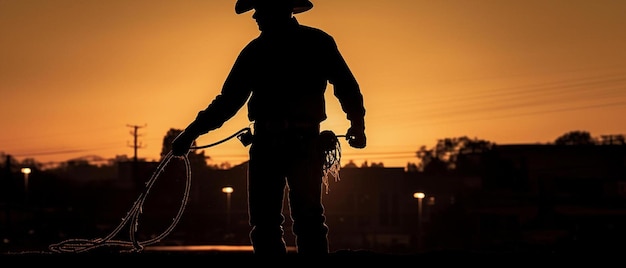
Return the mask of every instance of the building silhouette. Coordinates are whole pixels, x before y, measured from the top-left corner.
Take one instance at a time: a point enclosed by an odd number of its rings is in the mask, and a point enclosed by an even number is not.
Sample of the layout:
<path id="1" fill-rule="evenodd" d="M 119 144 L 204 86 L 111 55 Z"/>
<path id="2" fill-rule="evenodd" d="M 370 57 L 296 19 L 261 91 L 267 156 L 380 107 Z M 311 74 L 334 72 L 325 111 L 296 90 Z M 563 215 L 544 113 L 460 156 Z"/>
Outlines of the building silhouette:
<path id="1" fill-rule="evenodd" d="M 330 229 L 331 251 L 358 250 L 397 254 L 450 251 L 475 252 L 617 252 L 625 250 L 626 228 L 626 145 L 560 145 L 522 144 L 517 145 L 497 145 L 486 151 L 460 153 L 454 169 L 421 171 L 379 167 L 345 167 L 340 170 L 339 180 L 330 182 L 328 194 L 324 194 L 323 200 Z M 4 190 L 2 200 L 2 233 L 11 240 L 3 248 L 42 246 L 69 237 L 99 237 L 115 227 L 153 174 L 159 162 L 118 162 L 112 169 L 110 178 L 90 183 L 74 183 L 56 173 L 32 172 L 29 193 L 29 203 L 24 203 L 19 193 L 24 191 L 20 183 L 23 175 L 6 167 L 2 178 Z M 138 234 L 139 239 L 146 239 L 162 232 L 185 201 L 184 212 L 176 227 L 160 244 L 173 245 L 228 244 L 249 245 L 248 234 L 246 188 L 247 162 L 228 169 L 216 169 L 197 163 L 191 165 L 191 177 L 186 177 L 185 166 L 178 161 L 168 165 L 152 188 L 144 206 Z M 288 207 L 285 202 L 287 244 L 293 246 Z M 75 174 L 72 169 L 85 171 L 87 167 L 67 167 L 66 174 Z M 223 187 L 232 187 L 232 193 L 223 193 Z M 424 193 L 423 199 L 414 198 L 417 192 Z M 132 173 L 132 165 L 137 165 L 138 173 Z M 185 192 L 186 183 L 192 186 Z"/>

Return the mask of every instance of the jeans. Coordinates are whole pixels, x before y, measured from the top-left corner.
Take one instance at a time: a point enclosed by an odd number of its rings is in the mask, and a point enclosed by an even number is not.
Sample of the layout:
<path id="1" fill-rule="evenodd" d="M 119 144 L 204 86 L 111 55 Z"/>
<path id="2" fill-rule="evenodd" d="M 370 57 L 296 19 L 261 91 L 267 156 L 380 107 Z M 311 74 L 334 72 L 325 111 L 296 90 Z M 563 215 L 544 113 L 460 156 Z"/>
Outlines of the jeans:
<path id="1" fill-rule="evenodd" d="M 319 125 L 317 128 L 273 129 L 255 129 L 255 134 L 249 152 L 250 156 L 248 174 L 248 199 L 249 221 L 251 226 L 250 237 L 255 254 L 268 254 L 279 255 L 287 253 L 283 226 L 285 219 L 283 212 L 284 197 L 285 189 L 288 190 L 288 202 L 293 224 L 292 229 L 296 239 L 297 254 L 328 254 L 329 250 L 328 241 L 328 227 L 325 222 L 324 208 L 322 202 L 322 167 L 324 159 L 323 152 L 319 144 Z"/>

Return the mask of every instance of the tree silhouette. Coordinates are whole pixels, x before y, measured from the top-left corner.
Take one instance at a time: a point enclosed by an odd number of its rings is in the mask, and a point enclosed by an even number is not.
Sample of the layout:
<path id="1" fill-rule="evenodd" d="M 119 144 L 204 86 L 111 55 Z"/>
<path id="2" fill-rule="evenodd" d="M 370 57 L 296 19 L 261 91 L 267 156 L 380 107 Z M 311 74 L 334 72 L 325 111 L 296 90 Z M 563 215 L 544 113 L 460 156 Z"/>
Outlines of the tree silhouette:
<path id="1" fill-rule="evenodd" d="M 430 170 L 434 170 L 441 171 L 445 169 L 448 170 L 452 170 L 456 168 L 459 155 L 463 154 L 480 153 L 490 149 L 495 143 L 476 138 L 472 139 L 466 136 L 459 137 L 439 139 L 437 143 L 433 148 L 429 149 L 425 146 L 421 146 L 419 150 L 416 153 L 417 158 L 420 160 L 419 169 L 423 171 Z"/>
<path id="2" fill-rule="evenodd" d="M 555 142 L 556 145 L 592 145 L 597 144 L 597 140 L 591 136 L 591 134 L 587 131 L 574 130 L 564 134 L 556 139 Z"/>

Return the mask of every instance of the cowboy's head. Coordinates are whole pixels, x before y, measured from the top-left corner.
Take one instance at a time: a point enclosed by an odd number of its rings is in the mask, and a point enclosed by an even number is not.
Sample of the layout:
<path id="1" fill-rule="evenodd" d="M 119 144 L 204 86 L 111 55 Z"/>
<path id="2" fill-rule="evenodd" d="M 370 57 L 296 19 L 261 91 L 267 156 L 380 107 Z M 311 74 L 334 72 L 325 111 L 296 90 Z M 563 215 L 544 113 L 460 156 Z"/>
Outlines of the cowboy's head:
<path id="1" fill-rule="evenodd" d="M 237 0 L 235 7 L 236 14 L 241 14 L 254 9 L 253 19 L 257 22 L 259 30 L 265 32 L 278 31 L 291 24 L 293 14 L 304 12 L 312 8 L 312 3 L 307 0 Z"/>
<path id="2" fill-rule="evenodd" d="M 278 9 L 276 10 L 284 9 L 288 9 L 292 14 L 296 14 L 304 12 L 310 10 L 313 6 L 312 2 L 308 0 L 237 0 L 235 7 L 235 11 L 238 15 L 254 9 L 258 11 L 258 9 Z"/>

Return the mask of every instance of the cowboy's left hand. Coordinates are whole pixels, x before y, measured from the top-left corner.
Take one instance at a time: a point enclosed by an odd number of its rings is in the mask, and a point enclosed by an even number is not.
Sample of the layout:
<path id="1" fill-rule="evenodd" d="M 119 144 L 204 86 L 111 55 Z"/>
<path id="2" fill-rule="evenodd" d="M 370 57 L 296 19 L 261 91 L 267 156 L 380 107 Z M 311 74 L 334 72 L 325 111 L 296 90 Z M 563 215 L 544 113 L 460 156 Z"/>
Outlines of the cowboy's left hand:
<path id="1" fill-rule="evenodd" d="M 350 146 L 352 147 L 361 149 L 366 147 L 366 136 L 363 127 L 355 126 L 351 126 L 347 131 L 346 135 L 346 139 L 347 139 Z"/>

